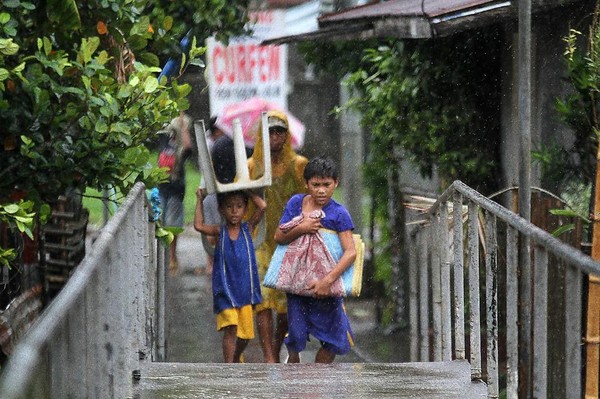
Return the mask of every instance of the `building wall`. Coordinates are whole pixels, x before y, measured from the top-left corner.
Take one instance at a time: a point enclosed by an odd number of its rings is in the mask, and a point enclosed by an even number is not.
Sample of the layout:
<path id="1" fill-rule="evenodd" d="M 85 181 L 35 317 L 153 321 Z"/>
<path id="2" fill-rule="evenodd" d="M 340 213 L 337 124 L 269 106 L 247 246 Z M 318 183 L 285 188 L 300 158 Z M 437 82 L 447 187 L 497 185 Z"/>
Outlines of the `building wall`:
<path id="1" fill-rule="evenodd" d="M 332 157 L 339 163 L 340 159 L 339 150 L 339 121 L 331 112 L 339 103 L 339 95 L 338 82 L 332 79 L 314 76 L 297 50 L 297 46 L 289 43 L 288 48 L 289 62 L 288 66 L 289 70 L 288 107 L 291 113 L 304 123 L 306 130 L 304 147 L 300 152 L 309 158 L 320 155 Z"/>

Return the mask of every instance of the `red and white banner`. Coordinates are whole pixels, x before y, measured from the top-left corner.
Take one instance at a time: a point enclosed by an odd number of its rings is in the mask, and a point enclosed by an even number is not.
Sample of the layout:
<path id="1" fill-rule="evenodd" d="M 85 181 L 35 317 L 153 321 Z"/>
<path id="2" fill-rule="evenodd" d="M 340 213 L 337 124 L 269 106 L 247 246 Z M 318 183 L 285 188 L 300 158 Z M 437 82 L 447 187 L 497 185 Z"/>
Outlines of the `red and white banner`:
<path id="1" fill-rule="evenodd" d="M 276 36 L 284 31 L 285 15 L 284 11 L 278 10 L 265 10 L 250 14 L 250 19 L 255 22 L 253 26 L 254 34 L 251 38 L 232 38 L 227 47 L 213 38 L 207 39 L 207 67 L 211 115 L 219 114 L 225 106 L 254 97 L 260 97 L 277 104 L 283 109 L 287 109 L 287 47 L 283 45 L 276 46 L 272 45 L 264 46 L 259 45 L 261 41 L 269 37 Z"/>

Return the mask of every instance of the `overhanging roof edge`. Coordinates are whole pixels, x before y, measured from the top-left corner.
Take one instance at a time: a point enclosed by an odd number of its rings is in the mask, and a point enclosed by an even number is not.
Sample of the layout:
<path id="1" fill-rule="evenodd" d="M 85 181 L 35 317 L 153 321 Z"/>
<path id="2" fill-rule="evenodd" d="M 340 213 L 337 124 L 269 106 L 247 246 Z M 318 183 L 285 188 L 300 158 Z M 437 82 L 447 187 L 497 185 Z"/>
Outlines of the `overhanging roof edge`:
<path id="1" fill-rule="evenodd" d="M 388 14 L 338 20 L 327 20 L 327 17 L 336 13 L 326 14 L 319 19 L 319 30 L 311 32 L 269 39 L 263 44 L 279 44 L 312 40 L 334 40 L 349 37 L 355 38 L 361 36 L 354 30 L 362 29 L 368 30 L 368 37 L 395 36 L 399 38 L 414 39 L 426 39 L 443 32 L 443 36 L 451 35 L 458 32 L 496 23 L 501 23 L 515 15 L 515 0 L 494 0 L 487 3 L 450 12 L 431 18 L 425 15 L 404 15 L 388 16 Z M 537 3 L 533 11 L 538 12 L 564 5 L 569 5 L 582 0 L 563 0 L 564 3 L 556 4 L 552 3 L 544 4 Z M 424 29 L 424 21 L 430 27 Z M 356 8 L 364 8 L 370 5 L 364 5 Z"/>
<path id="2" fill-rule="evenodd" d="M 365 38 L 374 37 L 373 24 L 369 23 L 362 23 L 360 24 L 356 24 L 341 26 L 337 26 L 320 29 L 313 31 L 295 35 L 291 35 L 271 38 L 261 42 L 261 45 L 275 45 L 313 40 L 332 40 L 344 38 Z"/>

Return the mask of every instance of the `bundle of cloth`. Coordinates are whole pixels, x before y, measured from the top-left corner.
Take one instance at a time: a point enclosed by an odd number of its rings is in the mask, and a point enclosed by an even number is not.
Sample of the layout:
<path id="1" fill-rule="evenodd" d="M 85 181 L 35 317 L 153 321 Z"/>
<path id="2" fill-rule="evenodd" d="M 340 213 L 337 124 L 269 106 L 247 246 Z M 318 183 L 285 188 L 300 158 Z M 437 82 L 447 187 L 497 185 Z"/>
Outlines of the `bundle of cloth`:
<path id="1" fill-rule="evenodd" d="M 265 286 L 298 295 L 307 296 L 314 296 L 308 287 L 310 283 L 327 275 L 335 266 L 342 255 L 343 251 L 337 232 L 321 228 L 317 234 L 304 234 L 286 245 L 278 245 L 273 255 L 263 282 Z M 353 234 L 354 242 L 357 256 L 353 264 L 331 285 L 330 296 L 340 297 L 347 296 L 359 296 L 362 284 L 362 274 L 364 259 L 364 244 L 359 234 Z M 288 231 L 302 222 L 305 217 L 316 218 L 321 218 L 325 216 L 323 210 L 317 210 L 305 216 L 301 215 L 295 217 L 290 221 L 279 226 L 283 232 Z"/>

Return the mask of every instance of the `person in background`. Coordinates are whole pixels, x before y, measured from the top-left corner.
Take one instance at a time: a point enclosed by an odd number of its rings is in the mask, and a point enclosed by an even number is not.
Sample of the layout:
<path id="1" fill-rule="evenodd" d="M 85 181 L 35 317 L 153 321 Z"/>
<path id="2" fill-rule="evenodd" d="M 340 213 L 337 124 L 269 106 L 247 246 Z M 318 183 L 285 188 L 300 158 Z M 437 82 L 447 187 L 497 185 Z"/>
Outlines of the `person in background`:
<path id="1" fill-rule="evenodd" d="M 342 297 L 330 296 L 332 286 L 355 260 L 356 252 L 352 233 L 354 226 L 351 216 L 345 207 L 331 198 L 338 183 L 338 173 L 336 163 L 330 159 L 317 157 L 311 160 L 303 171 L 308 193 L 295 195 L 287 203 L 274 238 L 278 244 L 288 244 L 304 234 L 316 234 L 323 228 L 337 232 L 343 252 L 335 266 L 322 278 L 309 284 L 310 297 L 287 293 L 288 319 L 288 334 L 284 340 L 288 351 L 288 363 L 300 363 L 300 353 L 305 347 L 310 334 L 322 344 L 315 358 L 315 363 L 332 363 L 336 356 L 348 353 L 353 343 L 353 334 L 345 311 Z M 289 228 L 281 228 L 300 215 L 309 215 L 315 212 L 321 213 L 321 218 L 304 217 L 299 224 L 294 224 Z M 315 259 L 322 259 L 322 255 L 315 255 Z"/>
<path id="2" fill-rule="evenodd" d="M 192 144 L 190 131 L 192 124 L 192 119 L 182 111 L 179 116 L 173 119 L 166 129 L 166 134 L 161 136 L 160 149 L 158 164 L 159 167 L 167 168 L 169 172 L 169 181 L 158 185 L 161 203 L 163 207 L 162 220 L 163 226 L 168 227 L 183 227 L 184 209 L 183 202 L 185 194 L 186 185 L 185 178 L 185 162 L 192 152 Z M 177 255 L 177 236 L 176 234 L 170 246 L 170 255 L 169 268 L 172 275 L 176 275 L 179 270 L 179 263 Z"/>
<path id="3" fill-rule="evenodd" d="M 309 160 L 293 151 L 292 147 L 288 119 L 284 112 L 277 111 L 268 111 L 267 116 L 269 132 L 272 179 L 272 185 L 264 190 L 264 198 L 267 204 L 265 220 L 265 240 L 256 247 L 256 255 L 261 283 L 276 247 L 274 236 L 285 205 L 290 197 L 296 194 L 305 192 L 305 183 L 303 177 L 303 171 Z M 287 309 L 285 293 L 261 285 L 262 303 L 255 308 L 258 332 L 265 362 L 270 363 L 280 363 L 280 352 L 287 329 Z M 264 174 L 264 159 L 262 147 L 262 124 L 259 123 L 253 155 L 248 161 L 248 166 L 251 179 L 257 179 Z"/>
<path id="4" fill-rule="evenodd" d="M 260 286 L 252 238 L 250 233 L 252 226 L 243 220 L 247 210 L 248 195 L 252 196 L 257 216 L 250 220 L 260 220 L 267 204 L 258 195 L 241 191 L 235 191 L 217 194 L 218 206 L 225 222 L 218 224 L 205 224 L 203 214 L 203 197 L 200 187 L 197 191 L 197 202 L 194 221 L 194 227 L 197 231 L 217 239 L 214 257 L 214 268 L 212 277 L 213 309 L 216 315 L 217 330 L 223 331 L 222 349 L 225 363 L 239 363 L 244 361 L 242 355 L 250 339 L 254 339 L 254 330 L 253 307 L 261 302 Z"/>

